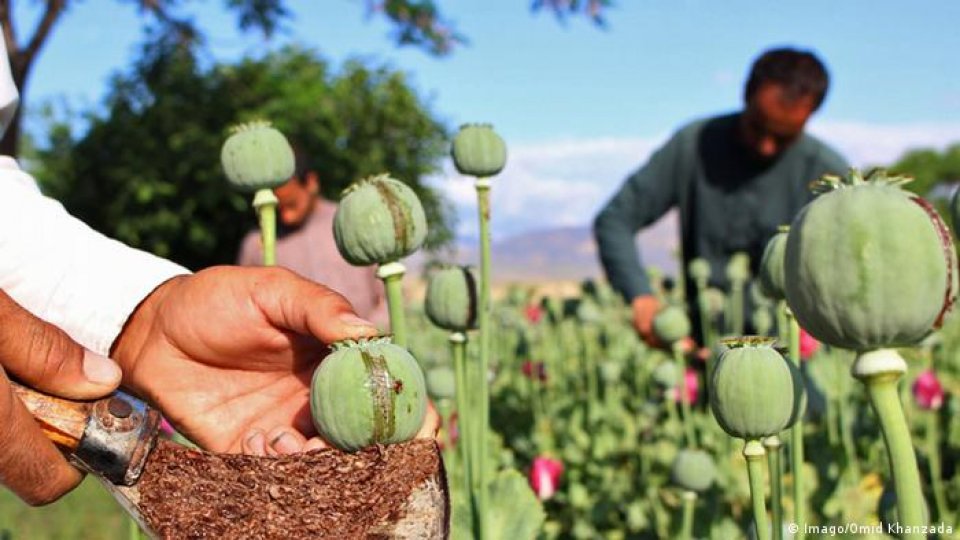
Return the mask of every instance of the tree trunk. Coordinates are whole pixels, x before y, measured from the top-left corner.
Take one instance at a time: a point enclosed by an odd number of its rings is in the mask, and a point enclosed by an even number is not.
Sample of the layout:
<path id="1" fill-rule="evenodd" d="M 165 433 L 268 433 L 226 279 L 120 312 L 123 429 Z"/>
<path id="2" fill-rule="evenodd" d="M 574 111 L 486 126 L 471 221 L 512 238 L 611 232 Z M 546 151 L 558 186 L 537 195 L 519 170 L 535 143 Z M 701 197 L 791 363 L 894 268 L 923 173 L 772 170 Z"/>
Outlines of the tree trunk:
<path id="1" fill-rule="evenodd" d="M 21 123 L 23 107 L 21 102 L 18 106 L 16 113 L 11 119 L 11 123 L 6 129 L 0 142 L 0 155 L 10 156 L 16 158 L 19 154 L 19 141 L 21 130 Z"/>

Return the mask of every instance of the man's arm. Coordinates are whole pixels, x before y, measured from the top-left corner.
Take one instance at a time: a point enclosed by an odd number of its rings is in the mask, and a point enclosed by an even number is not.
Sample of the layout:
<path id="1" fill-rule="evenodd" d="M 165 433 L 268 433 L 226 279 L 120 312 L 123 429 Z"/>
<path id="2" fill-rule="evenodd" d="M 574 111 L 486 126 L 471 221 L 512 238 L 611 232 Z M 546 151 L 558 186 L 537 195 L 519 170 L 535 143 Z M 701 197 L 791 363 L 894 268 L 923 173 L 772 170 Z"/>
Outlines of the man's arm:
<path id="1" fill-rule="evenodd" d="M 646 164 L 628 178 L 620 189 L 599 213 L 594 222 L 594 233 L 598 247 L 600 259 L 609 282 L 630 304 L 635 297 L 651 295 L 652 291 L 635 238 L 638 231 L 656 221 L 677 203 L 678 186 L 685 180 L 678 164 L 681 158 L 679 151 L 681 143 L 677 136 L 654 153 Z"/>
<path id="2" fill-rule="evenodd" d="M 105 355 L 129 316 L 141 301 L 160 284 L 174 276 L 190 273 L 183 267 L 103 236 L 67 213 L 59 203 L 39 193 L 31 176 L 20 170 L 14 160 L 6 157 L 0 161 L 0 250 L 0 287 L 19 304 L 42 319 L 62 329 L 77 342 L 96 353 Z"/>

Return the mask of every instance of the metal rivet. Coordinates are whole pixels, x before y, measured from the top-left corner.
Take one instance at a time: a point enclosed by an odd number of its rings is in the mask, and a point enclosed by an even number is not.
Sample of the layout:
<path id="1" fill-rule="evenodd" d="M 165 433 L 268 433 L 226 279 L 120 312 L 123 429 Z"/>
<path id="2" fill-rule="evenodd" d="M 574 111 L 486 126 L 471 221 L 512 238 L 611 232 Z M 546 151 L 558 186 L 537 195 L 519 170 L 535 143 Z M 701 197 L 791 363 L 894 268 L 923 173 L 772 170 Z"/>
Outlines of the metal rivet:
<path id="1" fill-rule="evenodd" d="M 108 410 L 110 414 L 118 418 L 128 418 L 133 411 L 131 404 L 119 397 L 112 397 L 108 403 Z"/>

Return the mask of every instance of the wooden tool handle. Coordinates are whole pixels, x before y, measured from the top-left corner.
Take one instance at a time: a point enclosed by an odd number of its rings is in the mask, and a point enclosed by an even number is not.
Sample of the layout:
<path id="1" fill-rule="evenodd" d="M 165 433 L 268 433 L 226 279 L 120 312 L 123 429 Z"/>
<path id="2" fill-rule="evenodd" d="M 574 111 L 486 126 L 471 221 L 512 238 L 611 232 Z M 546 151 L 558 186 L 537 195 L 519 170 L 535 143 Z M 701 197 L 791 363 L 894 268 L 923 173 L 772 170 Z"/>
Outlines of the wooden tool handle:
<path id="1" fill-rule="evenodd" d="M 75 451 L 79 445 L 95 402 L 69 400 L 48 395 L 15 383 L 11 382 L 15 393 L 21 400 L 37 421 L 44 432 L 50 440 L 60 447 L 70 452 Z"/>

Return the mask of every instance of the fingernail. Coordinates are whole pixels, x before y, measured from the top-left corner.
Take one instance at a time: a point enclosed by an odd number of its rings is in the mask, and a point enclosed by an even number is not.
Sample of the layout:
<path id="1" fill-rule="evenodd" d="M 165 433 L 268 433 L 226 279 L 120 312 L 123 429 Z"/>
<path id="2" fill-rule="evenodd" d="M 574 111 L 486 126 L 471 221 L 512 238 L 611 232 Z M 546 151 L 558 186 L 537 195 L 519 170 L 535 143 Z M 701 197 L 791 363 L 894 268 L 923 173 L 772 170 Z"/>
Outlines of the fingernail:
<path id="1" fill-rule="evenodd" d="M 85 349 L 82 364 L 83 374 L 87 380 L 95 384 L 102 385 L 113 385 L 117 383 L 121 377 L 122 373 L 118 365 L 112 360 Z"/>
<path id="2" fill-rule="evenodd" d="M 340 315 L 339 320 L 343 323 L 350 326 L 359 326 L 376 327 L 373 323 L 360 317 L 355 314 L 351 313 L 344 313 Z"/>
<path id="3" fill-rule="evenodd" d="M 262 431 L 255 431 L 253 434 L 249 435 L 246 441 L 246 446 L 253 455 L 265 455 L 265 437 Z"/>
<path id="4" fill-rule="evenodd" d="M 312 438 L 306 442 L 303 448 L 303 452 L 306 452 L 314 450 L 327 448 L 328 446 L 322 439 L 318 438 Z"/>
<path id="5" fill-rule="evenodd" d="M 271 442 L 271 447 L 280 454 L 292 454 L 300 451 L 301 447 L 295 437 L 286 432 L 284 432 L 274 438 Z"/>

